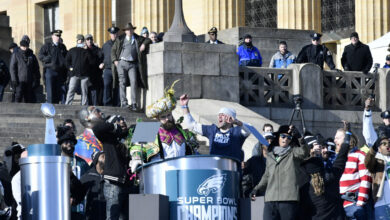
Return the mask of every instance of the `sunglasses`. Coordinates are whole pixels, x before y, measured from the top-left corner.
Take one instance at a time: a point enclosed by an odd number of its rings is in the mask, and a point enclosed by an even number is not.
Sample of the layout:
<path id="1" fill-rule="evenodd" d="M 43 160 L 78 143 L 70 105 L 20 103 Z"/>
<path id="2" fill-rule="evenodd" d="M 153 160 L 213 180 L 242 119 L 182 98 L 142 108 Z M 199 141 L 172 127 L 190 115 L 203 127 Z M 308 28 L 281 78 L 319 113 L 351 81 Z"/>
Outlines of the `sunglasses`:
<path id="1" fill-rule="evenodd" d="M 172 116 L 172 114 L 167 114 L 169 115 L 163 115 L 158 118 L 162 119 L 166 119 Z"/>
<path id="2" fill-rule="evenodd" d="M 292 136 L 291 135 L 281 134 L 280 133 L 280 138 L 287 138 L 288 140 L 292 140 Z"/>

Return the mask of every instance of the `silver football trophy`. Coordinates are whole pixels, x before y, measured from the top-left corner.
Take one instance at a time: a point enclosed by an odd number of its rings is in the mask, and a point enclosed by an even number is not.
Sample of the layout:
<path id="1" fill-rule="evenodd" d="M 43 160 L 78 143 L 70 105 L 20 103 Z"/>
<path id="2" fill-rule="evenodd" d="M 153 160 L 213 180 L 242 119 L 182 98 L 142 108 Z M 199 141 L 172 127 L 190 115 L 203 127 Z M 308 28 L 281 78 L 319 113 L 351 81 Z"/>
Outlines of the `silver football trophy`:
<path id="1" fill-rule="evenodd" d="M 45 140 L 45 144 L 32 144 L 27 147 L 28 157 L 20 159 L 21 175 L 22 216 L 22 219 L 34 220 L 37 219 L 45 219 L 68 220 L 70 219 L 70 158 L 61 156 L 60 146 L 57 145 L 56 134 L 54 124 L 55 109 L 52 104 L 44 103 L 41 107 L 41 111 L 46 119 Z"/>
<path id="2" fill-rule="evenodd" d="M 54 120 L 53 119 L 55 115 L 55 109 L 53 105 L 48 103 L 45 103 L 41 105 L 41 110 L 46 119 L 45 139 L 45 144 L 57 144 L 56 135 L 54 124 Z"/>

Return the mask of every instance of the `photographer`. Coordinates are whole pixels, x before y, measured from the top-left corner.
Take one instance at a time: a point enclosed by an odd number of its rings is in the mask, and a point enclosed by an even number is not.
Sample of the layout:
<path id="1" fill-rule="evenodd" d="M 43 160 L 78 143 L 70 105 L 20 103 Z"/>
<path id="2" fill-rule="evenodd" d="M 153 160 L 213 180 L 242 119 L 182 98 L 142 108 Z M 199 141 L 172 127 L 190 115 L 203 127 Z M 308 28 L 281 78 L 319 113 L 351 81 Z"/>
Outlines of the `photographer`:
<path id="1" fill-rule="evenodd" d="M 271 220 L 275 220 L 279 219 L 284 220 L 294 220 L 298 211 L 299 192 L 300 164 L 305 158 L 309 156 L 309 150 L 306 144 L 299 144 L 298 141 L 299 133 L 293 125 L 282 125 L 274 135 L 275 139 L 270 146 L 266 162 L 266 170 L 260 182 L 259 182 L 251 193 L 252 200 L 256 199 L 255 195 L 258 193 L 263 193 L 265 190 L 265 202 L 263 219 Z"/>
<path id="2" fill-rule="evenodd" d="M 127 219 L 128 213 L 128 195 L 124 183 L 125 183 L 127 166 L 129 159 L 127 155 L 127 149 L 125 145 L 119 142 L 119 139 L 122 133 L 120 126 L 115 123 L 111 123 L 100 121 L 95 124 L 92 128 L 93 132 L 102 143 L 105 154 L 105 162 L 103 174 L 105 179 L 104 186 L 104 194 L 106 201 L 107 219 Z"/>
<path id="3" fill-rule="evenodd" d="M 334 162 L 333 166 L 327 169 L 324 165 L 324 159 L 320 157 L 321 150 L 318 137 L 312 141 L 305 139 L 308 143 L 313 142 L 313 146 L 314 152 L 311 157 L 303 162 L 301 166 L 304 172 L 303 179 L 307 179 L 307 180 L 300 189 L 300 208 L 299 219 L 302 220 L 308 219 L 325 220 L 343 220 L 345 216 L 338 191 L 339 187 L 339 181 L 345 167 L 350 146 L 350 141 L 351 137 L 350 132 L 350 124 L 344 121 L 344 128 L 338 130 L 346 131 L 344 137 L 340 136 L 341 149 L 338 156 Z"/>

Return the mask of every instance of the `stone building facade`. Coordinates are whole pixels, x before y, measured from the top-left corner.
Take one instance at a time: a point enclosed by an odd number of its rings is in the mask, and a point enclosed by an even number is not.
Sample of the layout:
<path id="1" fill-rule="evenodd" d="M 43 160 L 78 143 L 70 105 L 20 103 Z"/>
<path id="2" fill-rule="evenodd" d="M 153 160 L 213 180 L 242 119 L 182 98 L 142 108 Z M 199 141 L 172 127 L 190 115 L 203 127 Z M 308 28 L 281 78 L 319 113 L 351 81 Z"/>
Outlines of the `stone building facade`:
<path id="1" fill-rule="evenodd" d="M 241 26 L 312 30 L 326 33 L 323 39 L 335 53 L 347 43 L 350 31 L 355 31 L 359 33 L 362 42 L 368 43 L 378 38 L 390 30 L 390 15 L 388 11 L 390 0 L 293 0 L 206 0 L 183 0 L 183 10 L 188 25 L 195 34 L 200 35 L 206 33 L 210 27 L 215 26 L 221 30 Z M 57 27 L 64 31 L 63 37 L 64 43 L 70 47 L 75 45 L 75 35 L 91 33 L 95 38 L 95 42 L 101 46 L 109 37 L 106 30 L 113 23 L 120 27 L 131 21 L 139 30 L 144 26 L 148 27 L 150 31 L 163 32 L 168 30 L 174 15 L 174 0 L 0 0 L 0 14 L 9 16 L 10 25 L 14 41 L 18 42 L 25 33 L 32 38 L 32 50 L 37 51 L 49 36 L 50 30 Z"/>

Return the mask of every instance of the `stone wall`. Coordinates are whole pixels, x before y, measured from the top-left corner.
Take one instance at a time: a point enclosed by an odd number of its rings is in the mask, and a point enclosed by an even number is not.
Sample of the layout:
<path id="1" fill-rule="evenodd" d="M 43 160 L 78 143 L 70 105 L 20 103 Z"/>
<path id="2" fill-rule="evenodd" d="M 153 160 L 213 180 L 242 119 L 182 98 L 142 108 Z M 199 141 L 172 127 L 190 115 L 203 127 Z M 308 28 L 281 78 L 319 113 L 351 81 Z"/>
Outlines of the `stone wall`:
<path id="1" fill-rule="evenodd" d="M 191 98 L 203 98 L 239 102 L 238 58 L 234 51 L 236 47 L 229 45 L 214 45 L 198 43 L 184 43 L 162 42 L 160 43 L 151 45 L 150 52 L 147 56 L 148 62 L 148 79 L 149 87 L 146 104 L 150 103 L 162 97 L 165 88 L 171 85 L 175 80 L 180 79 L 174 88 L 178 96 L 183 93 L 187 93 Z"/>

